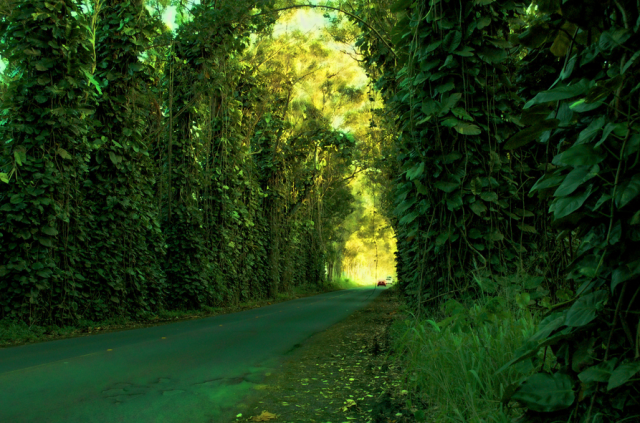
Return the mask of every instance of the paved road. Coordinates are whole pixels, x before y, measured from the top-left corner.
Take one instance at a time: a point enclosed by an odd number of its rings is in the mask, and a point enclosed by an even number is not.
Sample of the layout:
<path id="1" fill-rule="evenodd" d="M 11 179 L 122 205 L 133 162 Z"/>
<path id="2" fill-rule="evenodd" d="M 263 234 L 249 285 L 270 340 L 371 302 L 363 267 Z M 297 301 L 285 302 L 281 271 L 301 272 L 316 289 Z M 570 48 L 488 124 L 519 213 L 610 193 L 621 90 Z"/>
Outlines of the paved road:
<path id="1" fill-rule="evenodd" d="M 362 288 L 328 293 L 237 313 L 141 329 L 0 349 L 0 422 L 72 423 L 107 422 L 154 422 L 223 423 L 230 419 L 237 403 L 241 402 L 276 364 L 309 337 L 340 321 L 376 297 L 383 289 Z"/>

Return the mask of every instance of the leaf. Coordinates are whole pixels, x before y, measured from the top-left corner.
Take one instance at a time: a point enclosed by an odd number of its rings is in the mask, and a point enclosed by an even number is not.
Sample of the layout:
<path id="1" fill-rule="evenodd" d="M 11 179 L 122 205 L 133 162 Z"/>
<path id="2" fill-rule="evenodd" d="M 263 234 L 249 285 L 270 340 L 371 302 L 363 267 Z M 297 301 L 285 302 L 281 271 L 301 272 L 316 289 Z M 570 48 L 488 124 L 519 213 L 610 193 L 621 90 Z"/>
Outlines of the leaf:
<path id="1" fill-rule="evenodd" d="M 441 108 L 441 106 L 439 102 L 430 98 L 427 98 L 423 101 L 421 109 L 424 114 L 428 116 L 434 114 L 436 114 Z"/>
<path id="2" fill-rule="evenodd" d="M 100 85 L 96 80 L 93 75 L 83 68 L 81 68 L 82 72 L 84 73 L 87 78 L 89 82 L 95 86 L 100 95 L 102 95 L 102 93 Z"/>
<path id="3" fill-rule="evenodd" d="M 6 173 L 0 173 L 0 181 L 5 183 L 9 183 L 9 175 Z"/>
<path id="4" fill-rule="evenodd" d="M 477 201 L 473 203 L 469 206 L 472 211 L 477 215 L 481 217 L 486 212 L 487 208 L 482 201 L 478 200 Z"/>
<path id="5" fill-rule="evenodd" d="M 443 245 L 449 238 L 450 235 L 448 231 L 447 231 L 440 233 L 436 239 L 435 242 L 436 245 L 439 246 Z"/>
<path id="6" fill-rule="evenodd" d="M 50 247 L 49 248 L 53 247 L 53 244 L 51 238 L 45 237 L 39 237 L 38 239 L 40 243 L 41 244 L 46 247 Z"/>
<path id="7" fill-rule="evenodd" d="M 498 48 L 489 47 L 485 45 L 485 46 L 480 49 L 477 53 L 478 57 L 479 57 L 484 61 L 488 63 L 499 63 L 503 61 L 508 57 L 506 50 Z"/>
<path id="8" fill-rule="evenodd" d="M 617 368 L 613 371 L 610 378 L 608 382 L 607 389 L 609 391 L 618 387 L 624 384 L 636 374 L 640 371 L 640 361 L 635 362 L 623 364 Z"/>
<path id="9" fill-rule="evenodd" d="M 471 180 L 470 184 L 471 192 L 475 195 L 477 195 L 482 192 L 482 183 L 479 177 L 477 177 L 472 180 Z"/>
<path id="10" fill-rule="evenodd" d="M 559 373 L 550 374 L 542 373 L 537 373 L 526 379 L 518 388 L 511 399 L 516 400 L 526 405 L 529 409 L 539 412 L 552 412 L 568 408 L 575 402 L 575 394 L 573 390 L 573 381 L 568 375 Z"/>
<path id="11" fill-rule="evenodd" d="M 504 239 L 504 235 L 498 230 L 495 230 L 495 231 L 489 234 L 488 233 L 487 239 L 491 241 L 498 242 L 503 240 Z"/>
<path id="12" fill-rule="evenodd" d="M 438 181 L 433 185 L 437 188 L 445 192 L 450 193 L 457 189 L 460 183 L 452 182 Z"/>
<path id="13" fill-rule="evenodd" d="M 416 187 L 416 189 L 420 194 L 427 195 L 428 193 L 428 192 L 425 186 L 417 179 L 413 181 Z"/>
<path id="14" fill-rule="evenodd" d="M 516 301 L 517 305 L 521 308 L 527 308 L 531 299 L 529 293 L 526 292 L 522 292 L 516 295 Z"/>
<path id="15" fill-rule="evenodd" d="M 619 184 L 616 190 L 615 199 L 616 206 L 620 209 L 626 205 L 636 197 L 640 191 L 640 174 L 636 174 L 630 179 L 626 180 Z"/>
<path id="16" fill-rule="evenodd" d="M 277 415 L 266 411 L 262 411 L 262 413 L 258 416 L 253 416 L 250 421 L 257 422 L 263 422 L 278 418 L 277 417 Z"/>
<path id="17" fill-rule="evenodd" d="M 473 121 L 474 120 L 472 116 L 468 114 L 468 113 L 465 109 L 458 107 L 454 107 L 451 111 L 457 118 L 469 121 Z"/>
<path id="18" fill-rule="evenodd" d="M 555 192 L 553 196 L 557 197 L 566 196 L 571 194 L 585 182 L 588 181 L 594 177 L 599 173 L 600 169 L 598 165 L 595 165 L 591 167 L 579 167 L 574 169 L 567 175 L 562 183 Z"/>
<path id="19" fill-rule="evenodd" d="M 583 296 L 576 301 L 568 311 L 567 316 L 565 321 L 565 325 L 571 327 L 578 327 L 583 326 L 595 319 L 598 309 L 608 298 L 608 293 L 604 290 L 600 290 Z"/>
<path id="20" fill-rule="evenodd" d="M 587 79 L 583 79 L 572 85 L 558 87 L 547 91 L 543 91 L 539 93 L 531 100 L 525 104 L 524 109 L 527 109 L 533 105 L 553 101 L 563 100 L 575 97 L 583 94 L 593 86 L 594 82 Z"/>
<path id="21" fill-rule="evenodd" d="M 611 284 L 611 292 L 613 293 L 617 285 L 630 279 L 640 271 L 640 261 L 635 261 L 633 262 L 624 264 L 615 269 L 612 273 Z"/>
<path id="22" fill-rule="evenodd" d="M 401 201 L 403 202 L 399 204 L 394 211 L 395 216 L 401 216 L 408 209 L 412 206 L 417 202 L 417 198 L 410 198 L 412 199 Z"/>
<path id="23" fill-rule="evenodd" d="M 410 223 L 417 218 L 420 214 L 418 211 L 415 211 L 411 213 L 407 215 L 406 215 L 400 219 L 399 224 L 401 225 L 405 225 Z"/>
<path id="24" fill-rule="evenodd" d="M 119 298 L 115 297 L 117 296 L 113 296 L 109 298 L 111 299 L 110 300 L 115 303 L 119 303 L 120 302 Z"/>
<path id="25" fill-rule="evenodd" d="M 605 52 L 608 52 L 623 44 L 626 40 L 627 41 L 632 34 L 628 29 L 624 28 L 616 28 L 614 27 L 602 33 L 599 42 L 599 49 Z"/>
<path id="26" fill-rule="evenodd" d="M 554 187 L 560 184 L 566 177 L 558 172 L 554 172 L 556 173 L 543 175 L 534 185 L 529 192 L 532 193 L 537 190 L 540 190 L 549 188 Z"/>
<path id="27" fill-rule="evenodd" d="M 421 162 L 413 166 L 413 168 L 408 171 L 407 172 L 407 177 L 411 180 L 412 180 L 422 175 L 422 174 L 424 170 L 425 162 Z"/>
<path id="28" fill-rule="evenodd" d="M 459 209 L 463 204 L 462 195 L 461 197 L 460 192 L 458 192 L 450 197 L 446 199 L 447 207 L 450 211 L 453 211 Z"/>
<path id="29" fill-rule="evenodd" d="M 520 229 L 525 232 L 532 233 L 537 233 L 537 232 L 536 228 L 530 225 L 520 223 L 516 226 Z"/>
<path id="30" fill-rule="evenodd" d="M 455 51 L 453 54 L 464 57 L 469 57 L 473 56 L 474 49 L 472 47 L 468 46 L 464 46 L 461 50 Z"/>
<path id="31" fill-rule="evenodd" d="M 72 159 L 72 157 L 67 151 L 62 148 L 58 148 L 57 150 L 57 154 L 62 158 L 68 160 Z"/>
<path id="32" fill-rule="evenodd" d="M 591 195 L 593 186 L 591 184 L 581 193 L 570 196 L 557 198 L 553 205 L 554 217 L 556 220 L 564 217 L 572 213 L 580 208 L 588 198 Z"/>
<path id="33" fill-rule="evenodd" d="M 582 131 L 581 132 L 575 144 L 581 144 L 590 142 L 602 128 L 604 125 L 605 120 L 605 116 L 601 116 L 590 123 L 589 126 Z"/>
<path id="34" fill-rule="evenodd" d="M 14 158 L 18 166 L 22 166 L 26 161 L 26 148 L 23 146 L 19 146 L 15 147 L 13 152 L 14 154 Z"/>
<path id="35" fill-rule="evenodd" d="M 465 123 L 458 123 L 454 128 L 457 132 L 463 135 L 477 135 L 481 134 L 481 130 L 480 129 L 477 125 Z"/>
<path id="36" fill-rule="evenodd" d="M 593 145 L 577 144 L 579 145 L 574 145 L 567 150 L 555 156 L 552 161 L 552 164 L 559 166 L 563 165 L 576 167 L 579 166 L 598 164 L 604 160 L 606 156 L 597 151 Z"/>
<path id="37" fill-rule="evenodd" d="M 603 362 L 597 364 L 586 369 L 577 375 L 580 381 L 584 383 L 603 382 L 608 382 L 611 376 L 611 374 L 618 360 L 617 358 L 613 358 L 613 359 Z"/>
<path id="38" fill-rule="evenodd" d="M 498 199 L 498 195 L 494 192 L 484 192 L 479 196 L 485 201 L 492 202 L 496 202 Z"/>
<path id="39" fill-rule="evenodd" d="M 112 151 L 109 152 L 109 157 L 113 164 L 117 165 L 118 164 L 122 161 L 122 156 L 117 155 Z"/>
<path id="40" fill-rule="evenodd" d="M 442 116 L 449 112 L 457 103 L 460 99 L 461 99 L 462 95 L 461 93 L 453 93 L 448 96 L 449 97 L 443 98 L 442 105 L 439 112 L 439 116 Z"/>
<path id="41" fill-rule="evenodd" d="M 623 74 L 628 70 L 631 65 L 640 57 L 640 51 L 637 51 L 627 62 L 622 68 L 622 69 L 620 73 Z"/>
<path id="42" fill-rule="evenodd" d="M 535 24 L 531 26 L 525 31 L 517 37 L 520 44 L 526 47 L 533 49 L 540 47 L 548 38 L 551 33 L 550 29 L 548 24 L 544 23 L 542 24 Z"/>
<path id="43" fill-rule="evenodd" d="M 50 236 L 54 236 L 58 235 L 58 231 L 54 228 L 49 226 L 46 226 L 42 228 L 42 232 Z"/>
<path id="44" fill-rule="evenodd" d="M 451 53 L 457 49 L 461 42 L 462 38 L 462 33 L 459 31 L 450 31 L 445 37 L 443 41 L 442 46 L 447 52 Z"/>
<path id="45" fill-rule="evenodd" d="M 530 127 L 520 131 L 511 136 L 504 146 L 504 149 L 511 150 L 521 147 L 538 138 L 544 132 L 557 128 L 560 122 L 558 119 L 547 119 L 541 121 Z"/>

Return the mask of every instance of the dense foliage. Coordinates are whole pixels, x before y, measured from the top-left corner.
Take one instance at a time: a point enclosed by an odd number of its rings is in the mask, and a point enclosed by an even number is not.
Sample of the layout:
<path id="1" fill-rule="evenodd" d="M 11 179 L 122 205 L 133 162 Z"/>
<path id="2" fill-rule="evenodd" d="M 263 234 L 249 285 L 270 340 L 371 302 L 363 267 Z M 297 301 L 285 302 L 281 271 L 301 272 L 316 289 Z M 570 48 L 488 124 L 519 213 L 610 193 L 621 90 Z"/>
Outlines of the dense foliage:
<path id="1" fill-rule="evenodd" d="M 637 384 L 640 324 L 638 317 L 638 234 L 640 190 L 637 166 L 640 152 L 638 72 L 640 12 L 635 1 L 540 1 L 534 5 L 514 0 L 425 1 L 398 0 L 388 9 L 365 6 L 359 9 L 360 16 L 385 16 L 380 27 L 390 26 L 393 51 L 365 26 L 359 45 L 401 132 L 396 147 L 401 170 L 394 189 L 398 245 L 398 271 L 401 287 L 409 303 L 419 311 L 424 305 L 447 301 L 447 310 L 456 309 L 454 298 L 480 293 L 513 292 L 522 306 L 547 312 L 538 332 L 524 344 L 510 364 L 539 371 L 507 388 L 503 401 L 516 400 L 529 407 L 529 418 L 584 421 L 617 421 L 637 419 L 640 412 Z M 544 357 L 554 357 L 552 369 L 544 367 Z"/>
<path id="2" fill-rule="evenodd" d="M 39 325 L 123 316 L 142 318 L 162 310 L 217 305 L 273 296 L 304 284 L 322 286 L 327 278 L 327 267 L 340 269 L 341 245 L 330 242 L 350 211 L 353 198 L 348 184 L 353 173 L 355 138 L 334 128 L 328 118 L 311 104 L 295 104 L 297 88 L 307 75 L 298 67 L 260 67 L 267 54 L 279 52 L 281 60 L 292 60 L 296 51 L 271 33 L 278 13 L 269 13 L 270 2 L 217 1 L 180 8 L 180 28 L 171 33 L 141 0 L 80 2 L 70 1 L 36 2 L 28 0 L 9 5 L 0 28 L 2 57 L 8 60 L 2 102 L 0 177 L 0 316 Z M 308 54 L 322 58 L 327 52 L 317 48 Z"/>

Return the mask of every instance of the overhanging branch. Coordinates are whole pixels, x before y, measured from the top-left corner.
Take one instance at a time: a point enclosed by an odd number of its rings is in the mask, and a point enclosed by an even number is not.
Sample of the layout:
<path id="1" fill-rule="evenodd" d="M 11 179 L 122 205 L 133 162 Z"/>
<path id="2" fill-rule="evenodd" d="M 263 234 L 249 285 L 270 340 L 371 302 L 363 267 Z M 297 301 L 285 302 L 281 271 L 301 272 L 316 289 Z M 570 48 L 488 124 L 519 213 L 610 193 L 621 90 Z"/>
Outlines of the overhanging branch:
<path id="1" fill-rule="evenodd" d="M 356 20 L 361 23 L 374 32 L 376 36 L 380 39 L 394 56 L 397 60 L 398 56 L 397 55 L 390 45 L 381 35 L 377 30 L 368 23 L 359 17 L 345 10 L 335 7 L 322 5 L 304 4 L 302 5 L 294 5 L 281 8 L 277 9 L 273 9 L 250 16 L 253 17 L 263 15 L 269 13 L 273 13 L 287 10 L 305 8 L 315 8 L 326 9 L 336 11 L 344 14 Z"/>

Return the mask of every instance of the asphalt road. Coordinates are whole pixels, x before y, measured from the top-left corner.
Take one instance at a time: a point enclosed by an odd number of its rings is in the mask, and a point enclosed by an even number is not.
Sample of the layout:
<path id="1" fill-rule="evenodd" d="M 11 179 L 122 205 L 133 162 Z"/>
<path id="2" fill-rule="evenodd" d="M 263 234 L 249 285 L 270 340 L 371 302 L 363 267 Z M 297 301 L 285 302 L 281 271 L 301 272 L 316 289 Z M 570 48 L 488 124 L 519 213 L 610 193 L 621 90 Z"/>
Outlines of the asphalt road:
<path id="1" fill-rule="evenodd" d="M 254 391 L 254 387 L 289 353 L 311 336 L 340 321 L 375 298 L 383 289 L 363 288 L 328 293 L 241 312 L 141 329 L 0 349 L 0 422 L 72 423 L 107 422 L 153 422 L 224 423 L 234 415 L 235 406 Z"/>

